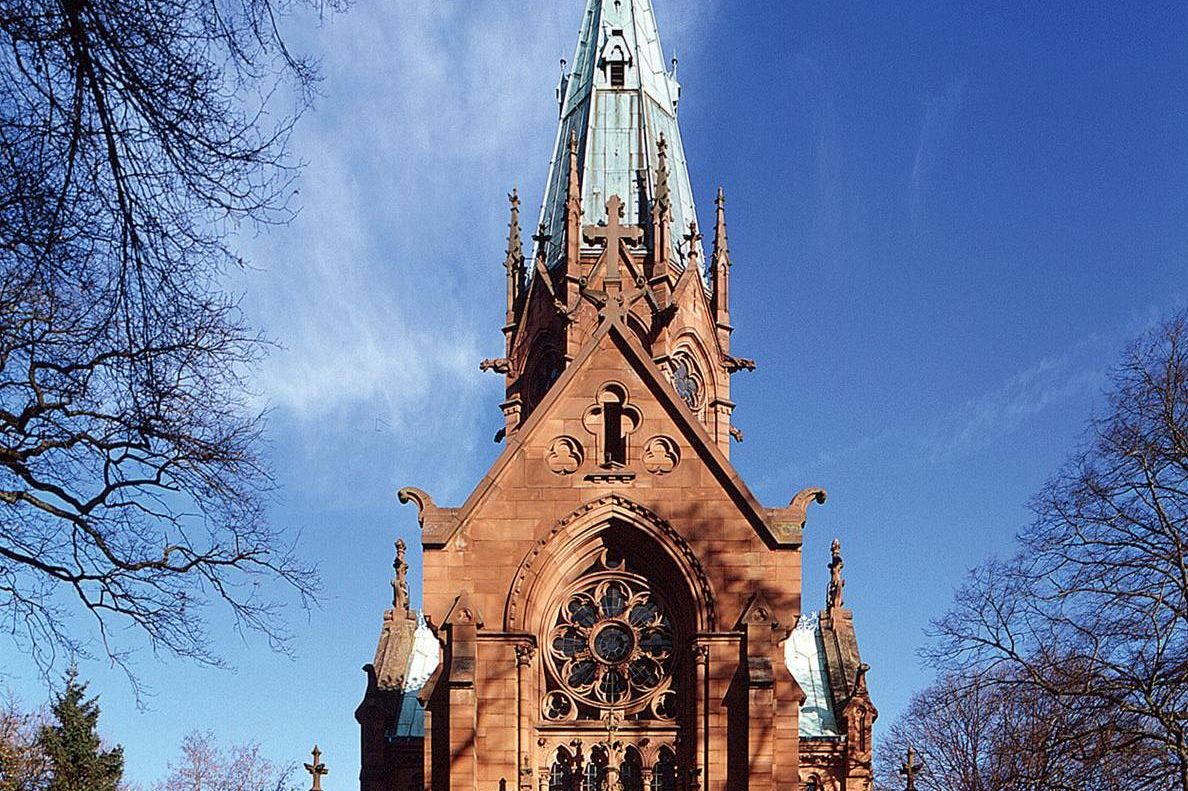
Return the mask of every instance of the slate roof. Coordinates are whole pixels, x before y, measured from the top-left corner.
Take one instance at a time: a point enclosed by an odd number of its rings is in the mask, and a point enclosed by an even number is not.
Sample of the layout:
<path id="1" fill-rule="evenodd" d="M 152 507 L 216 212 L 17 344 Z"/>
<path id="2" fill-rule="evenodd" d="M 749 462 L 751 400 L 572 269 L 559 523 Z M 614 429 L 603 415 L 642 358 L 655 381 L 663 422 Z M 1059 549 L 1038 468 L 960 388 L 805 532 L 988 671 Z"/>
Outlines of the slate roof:
<path id="1" fill-rule="evenodd" d="M 424 719 L 424 708 L 418 699 L 417 693 L 427 682 L 441 661 L 441 649 L 439 641 L 421 613 L 414 618 L 402 619 L 398 622 L 386 621 L 377 653 L 375 665 L 378 684 L 381 690 L 399 693 L 400 699 L 395 721 L 386 734 L 390 740 L 398 740 L 423 738 L 425 734 Z"/>

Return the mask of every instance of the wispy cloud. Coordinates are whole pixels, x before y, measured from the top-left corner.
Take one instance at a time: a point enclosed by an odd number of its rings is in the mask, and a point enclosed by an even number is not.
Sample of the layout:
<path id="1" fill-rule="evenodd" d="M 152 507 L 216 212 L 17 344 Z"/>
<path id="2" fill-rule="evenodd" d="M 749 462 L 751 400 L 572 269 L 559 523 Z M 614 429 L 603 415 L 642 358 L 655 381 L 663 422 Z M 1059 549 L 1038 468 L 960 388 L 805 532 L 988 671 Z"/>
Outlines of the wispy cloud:
<path id="1" fill-rule="evenodd" d="M 961 78 L 952 81 L 940 92 L 927 97 L 910 178 L 909 205 L 913 231 L 919 232 L 926 220 L 928 192 L 938 156 L 964 103 L 966 80 Z"/>
<path id="2" fill-rule="evenodd" d="M 984 395 L 968 400 L 940 421 L 936 429 L 924 438 L 926 456 L 933 462 L 948 461 L 980 451 L 996 441 L 1019 431 L 1033 418 L 1045 412 L 1073 402 L 1087 400 L 1105 390 L 1109 371 L 1128 342 L 1151 330 L 1170 313 L 1181 308 L 1184 301 L 1175 295 L 1166 305 L 1149 307 L 1109 326 L 1100 327 L 1061 353 L 1042 357 L 1018 371 Z"/>
<path id="3" fill-rule="evenodd" d="M 308 423 L 366 409 L 389 425 L 402 426 L 430 403 L 439 409 L 475 411 L 487 390 L 476 362 L 501 350 L 502 285 L 500 266 L 506 230 L 506 192 L 518 185 L 529 207 L 536 202 L 545 178 L 557 121 L 554 95 L 559 57 L 570 57 L 580 13 L 580 3 L 530 2 L 510 4 L 408 0 L 376 7 L 357 5 L 349 14 L 329 19 L 305 49 L 324 52 L 324 98 L 299 129 L 294 148 L 309 163 L 301 184 L 302 214 L 290 228 L 245 242 L 252 262 L 264 270 L 247 278 L 248 310 L 284 348 L 266 363 L 257 386 L 282 417 Z M 675 0 L 657 3 L 670 48 L 692 39 L 711 14 L 678 14 Z"/>
<path id="4" fill-rule="evenodd" d="M 1016 373 L 989 393 L 962 404 L 927 442 L 928 457 L 934 462 L 945 461 L 981 450 L 996 440 L 1019 430 L 1027 420 L 1051 408 L 1099 390 L 1104 380 L 1105 366 L 1100 363 L 1085 363 L 1082 354 L 1072 352 L 1055 357 L 1047 357 Z"/>

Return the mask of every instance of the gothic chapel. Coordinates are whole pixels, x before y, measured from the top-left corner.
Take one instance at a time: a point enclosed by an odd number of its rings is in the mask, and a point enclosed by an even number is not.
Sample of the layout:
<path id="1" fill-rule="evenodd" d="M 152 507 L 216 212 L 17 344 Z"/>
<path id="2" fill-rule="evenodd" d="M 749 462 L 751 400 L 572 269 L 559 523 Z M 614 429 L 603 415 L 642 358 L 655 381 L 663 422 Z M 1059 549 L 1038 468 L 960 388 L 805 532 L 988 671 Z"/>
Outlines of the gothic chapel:
<path id="1" fill-rule="evenodd" d="M 519 198 L 513 194 L 506 262 L 506 356 L 482 364 L 507 379 L 501 454 L 461 507 L 444 507 L 415 487 L 399 493 L 419 510 L 424 552 L 423 611 L 415 613 L 409 600 L 403 544 L 398 545 L 393 596 L 356 718 L 361 726 L 361 791 L 595 791 L 870 790 L 871 726 L 878 714 L 871 701 L 849 609 L 844 608 L 841 549 L 834 541 L 829 594 L 821 612 L 803 610 L 801 595 L 802 532 L 810 503 L 824 503 L 825 491 L 807 487 L 782 508 L 760 505 L 730 463 L 731 444 L 742 436 L 732 425 L 731 376 L 754 365 L 732 353 L 725 199 L 719 190 L 709 256 L 703 249 L 677 117 L 680 86 L 666 66 L 650 0 L 588 0 L 572 70 L 559 86 L 560 126 L 531 259 L 522 254 Z"/>

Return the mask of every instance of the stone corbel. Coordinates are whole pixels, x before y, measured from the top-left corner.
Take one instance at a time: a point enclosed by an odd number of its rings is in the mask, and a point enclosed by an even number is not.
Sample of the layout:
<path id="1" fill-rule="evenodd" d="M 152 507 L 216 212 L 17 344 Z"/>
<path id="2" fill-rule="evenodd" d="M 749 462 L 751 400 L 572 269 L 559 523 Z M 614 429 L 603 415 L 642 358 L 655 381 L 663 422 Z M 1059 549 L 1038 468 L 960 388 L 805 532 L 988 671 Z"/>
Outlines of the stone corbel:
<path id="1" fill-rule="evenodd" d="M 436 548 L 442 547 L 457 527 L 457 509 L 439 507 L 433 501 L 432 497 L 422 490 L 414 487 L 404 487 L 397 493 L 401 504 L 414 503 L 418 510 L 418 517 L 422 530 L 422 543 L 425 547 Z"/>

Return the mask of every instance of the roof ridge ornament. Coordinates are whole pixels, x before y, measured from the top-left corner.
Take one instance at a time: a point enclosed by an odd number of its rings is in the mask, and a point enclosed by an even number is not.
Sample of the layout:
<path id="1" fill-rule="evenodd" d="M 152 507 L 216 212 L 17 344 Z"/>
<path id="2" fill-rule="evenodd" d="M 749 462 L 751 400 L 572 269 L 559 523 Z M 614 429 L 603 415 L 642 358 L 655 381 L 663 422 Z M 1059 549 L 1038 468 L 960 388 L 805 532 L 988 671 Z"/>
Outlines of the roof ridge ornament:
<path id="1" fill-rule="evenodd" d="M 395 541 L 396 555 L 393 563 L 394 577 L 392 582 L 393 592 L 393 606 L 396 611 L 403 613 L 406 617 L 410 615 L 410 608 L 411 604 L 407 576 L 409 567 L 406 561 L 406 545 L 402 538 Z"/>
<path id="2" fill-rule="evenodd" d="M 828 566 L 831 576 L 827 594 L 826 607 L 828 611 L 844 607 L 843 595 L 845 583 L 841 573 L 844 566 L 844 560 L 841 554 L 841 542 L 836 538 L 832 541 L 831 550 L 832 558 Z"/>

